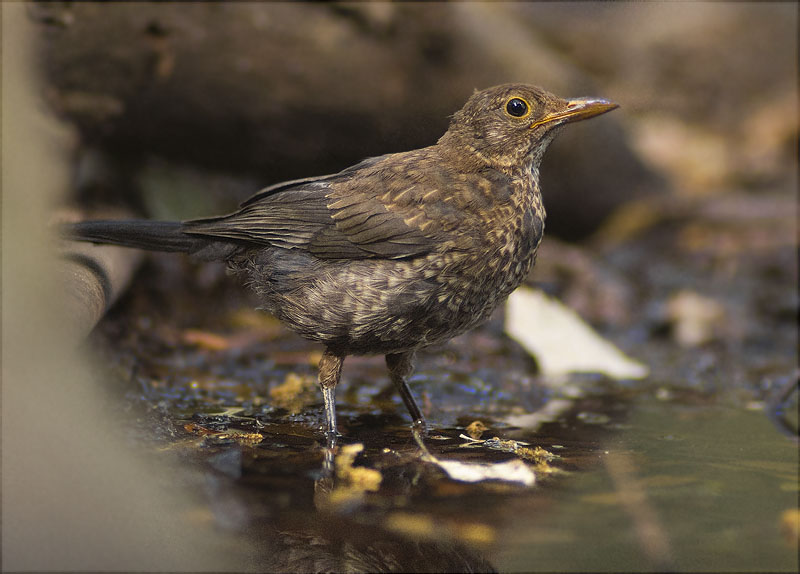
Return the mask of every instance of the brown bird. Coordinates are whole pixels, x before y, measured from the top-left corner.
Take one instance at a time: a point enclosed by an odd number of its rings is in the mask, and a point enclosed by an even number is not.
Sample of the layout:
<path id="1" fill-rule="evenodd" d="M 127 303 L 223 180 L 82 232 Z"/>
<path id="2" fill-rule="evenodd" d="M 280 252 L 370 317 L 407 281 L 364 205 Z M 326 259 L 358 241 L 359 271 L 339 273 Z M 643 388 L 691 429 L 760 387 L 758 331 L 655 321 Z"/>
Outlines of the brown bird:
<path id="1" fill-rule="evenodd" d="M 351 354 L 385 354 L 389 373 L 417 427 L 424 429 L 424 418 L 406 382 L 417 349 L 453 338 L 482 322 L 524 280 L 532 265 L 543 234 L 545 214 L 538 181 L 540 163 L 547 147 L 562 125 L 608 112 L 618 106 L 604 99 L 586 98 L 564 100 L 530 84 L 506 84 L 476 92 L 452 118 L 449 128 L 435 146 L 371 158 L 335 174 L 292 181 L 270 186 L 244 202 L 236 212 L 225 216 L 182 222 L 130 221 L 90 221 L 70 225 L 66 233 L 74 239 L 154 250 L 187 252 L 204 260 L 225 260 L 259 296 L 264 308 L 301 336 L 326 345 L 318 370 L 329 437 L 337 435 L 334 393 L 345 357 Z"/>

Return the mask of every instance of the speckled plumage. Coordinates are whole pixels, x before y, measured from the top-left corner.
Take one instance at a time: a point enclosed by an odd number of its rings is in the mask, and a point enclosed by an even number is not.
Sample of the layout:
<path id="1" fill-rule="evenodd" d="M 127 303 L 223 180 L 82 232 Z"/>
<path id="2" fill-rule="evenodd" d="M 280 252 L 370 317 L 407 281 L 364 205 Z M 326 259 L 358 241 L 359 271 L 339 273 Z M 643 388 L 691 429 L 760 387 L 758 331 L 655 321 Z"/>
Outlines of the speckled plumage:
<path id="1" fill-rule="evenodd" d="M 513 178 L 497 173 L 458 173 L 439 157 L 439 149 L 435 146 L 407 154 L 398 154 L 381 158 L 366 176 L 360 173 L 357 180 L 311 183 L 334 209 L 370 180 L 385 191 L 380 198 L 394 229 L 403 226 L 409 229 L 379 248 L 392 253 L 391 258 L 353 253 L 351 259 L 327 255 L 324 259 L 310 249 L 248 250 L 230 260 L 260 295 L 265 308 L 306 338 L 319 341 L 341 354 L 385 353 L 407 351 L 451 338 L 482 321 L 524 278 L 530 268 L 542 234 L 544 213 L 538 188 L 527 178 Z M 410 159 L 416 164 L 410 170 L 420 170 L 419 175 L 400 171 Z M 439 197 L 439 205 L 419 200 L 426 195 Z M 501 202 L 489 196 L 493 189 L 505 195 Z M 474 189 L 484 190 L 486 196 L 478 200 L 474 196 Z M 356 220 L 363 213 L 355 209 L 349 217 Z M 401 238 L 408 238 L 409 243 L 395 243 Z"/>
<path id="2" fill-rule="evenodd" d="M 333 392 L 346 354 L 386 354 L 391 375 L 413 417 L 421 422 L 421 414 L 404 380 L 411 370 L 414 351 L 429 344 L 442 342 L 479 324 L 522 282 L 533 264 L 543 232 L 545 215 L 538 183 L 538 168 L 545 150 L 559 127 L 570 121 L 591 117 L 617 107 L 603 100 L 563 100 L 536 87 L 520 84 L 506 84 L 475 93 L 453 117 L 449 128 L 435 146 L 371 158 L 336 174 L 282 183 L 259 192 L 230 215 L 181 223 L 148 223 L 148 238 L 132 222 L 80 223 L 72 232 L 81 239 L 157 249 L 186 251 L 207 259 L 225 259 L 260 296 L 263 307 L 305 338 L 324 343 L 327 348 L 320 365 L 320 382 L 325 397 L 328 432 L 336 432 Z"/>

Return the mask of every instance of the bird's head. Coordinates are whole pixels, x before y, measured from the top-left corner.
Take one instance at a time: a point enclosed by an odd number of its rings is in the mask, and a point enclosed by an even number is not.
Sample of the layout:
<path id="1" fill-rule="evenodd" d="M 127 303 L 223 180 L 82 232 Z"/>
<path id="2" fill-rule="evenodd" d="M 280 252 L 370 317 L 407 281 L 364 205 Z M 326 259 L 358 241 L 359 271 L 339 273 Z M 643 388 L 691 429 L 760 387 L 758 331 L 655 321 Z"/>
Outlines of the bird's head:
<path id="1" fill-rule="evenodd" d="M 520 84 L 505 84 L 475 92 L 461 109 L 453 115 L 449 129 L 439 142 L 473 152 L 479 159 L 497 167 L 521 167 L 532 164 L 537 166 L 548 145 L 560 127 L 568 123 L 590 118 L 614 109 L 619 106 L 607 100 L 596 98 L 563 99 L 532 85 Z"/>

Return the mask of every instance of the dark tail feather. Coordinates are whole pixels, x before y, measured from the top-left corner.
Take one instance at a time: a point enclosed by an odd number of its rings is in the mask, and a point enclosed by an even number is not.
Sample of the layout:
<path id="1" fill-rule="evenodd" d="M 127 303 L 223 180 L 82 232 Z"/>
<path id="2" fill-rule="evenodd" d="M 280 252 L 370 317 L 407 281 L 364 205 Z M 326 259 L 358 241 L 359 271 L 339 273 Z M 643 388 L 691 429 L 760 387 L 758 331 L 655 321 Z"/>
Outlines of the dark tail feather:
<path id="1" fill-rule="evenodd" d="M 64 225 L 62 229 L 64 235 L 70 239 L 157 251 L 180 252 L 192 253 L 202 249 L 210 242 L 206 239 L 185 234 L 181 231 L 183 224 L 179 222 L 138 220 L 99 220 L 97 221 L 87 221 Z"/>

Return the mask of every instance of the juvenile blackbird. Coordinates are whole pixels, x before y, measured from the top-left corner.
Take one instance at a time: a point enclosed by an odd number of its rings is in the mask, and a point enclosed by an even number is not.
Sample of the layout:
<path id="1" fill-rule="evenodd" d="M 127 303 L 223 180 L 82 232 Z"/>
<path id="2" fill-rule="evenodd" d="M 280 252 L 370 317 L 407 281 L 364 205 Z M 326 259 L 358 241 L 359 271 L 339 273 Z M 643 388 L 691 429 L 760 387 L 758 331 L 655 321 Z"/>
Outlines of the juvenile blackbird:
<path id="1" fill-rule="evenodd" d="M 538 182 L 541 157 L 561 126 L 610 111 L 618 106 L 604 99 L 587 98 L 564 100 L 529 84 L 506 84 L 473 93 L 462 109 L 454 114 L 448 129 L 435 146 L 371 158 L 335 174 L 284 182 L 267 188 L 245 201 L 236 212 L 224 216 L 181 222 L 133 221 L 89 221 L 70 225 L 66 233 L 74 239 L 153 250 L 186 252 L 204 260 L 225 260 L 259 296 L 264 308 L 301 336 L 326 345 L 318 370 L 329 437 L 337 434 L 334 392 L 347 354 L 384 354 L 390 375 L 417 427 L 424 428 L 424 419 L 407 383 L 416 349 L 448 340 L 483 322 L 528 275 L 543 233 L 545 215 Z"/>

